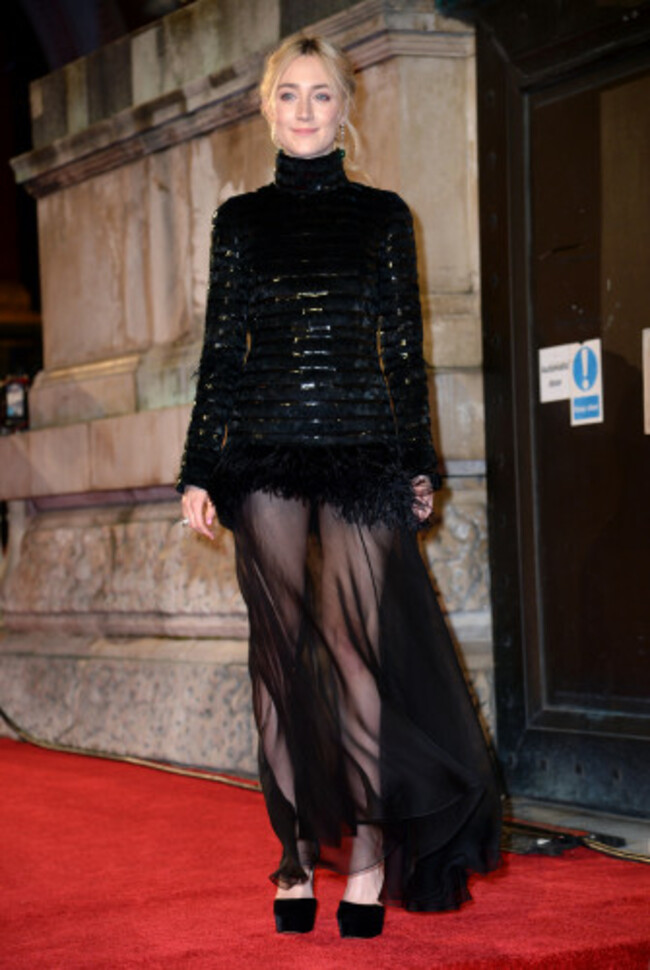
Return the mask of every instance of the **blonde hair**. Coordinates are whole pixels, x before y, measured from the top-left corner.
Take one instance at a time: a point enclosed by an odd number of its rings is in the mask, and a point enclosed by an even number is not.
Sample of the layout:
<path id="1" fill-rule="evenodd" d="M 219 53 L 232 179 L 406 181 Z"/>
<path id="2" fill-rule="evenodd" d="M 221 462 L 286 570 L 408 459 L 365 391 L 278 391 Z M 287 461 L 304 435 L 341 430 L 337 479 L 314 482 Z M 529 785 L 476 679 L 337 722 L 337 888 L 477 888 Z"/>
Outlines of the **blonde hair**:
<path id="1" fill-rule="evenodd" d="M 321 60 L 342 100 L 343 106 L 342 118 L 350 138 L 352 153 L 358 148 L 358 134 L 349 117 L 350 110 L 353 106 L 356 83 L 352 62 L 346 53 L 331 41 L 319 36 L 309 36 L 302 34 L 285 39 L 267 58 L 263 75 L 260 85 L 261 111 L 269 124 L 273 138 L 273 107 L 278 86 L 281 78 L 292 62 L 300 56 L 316 56 Z"/>

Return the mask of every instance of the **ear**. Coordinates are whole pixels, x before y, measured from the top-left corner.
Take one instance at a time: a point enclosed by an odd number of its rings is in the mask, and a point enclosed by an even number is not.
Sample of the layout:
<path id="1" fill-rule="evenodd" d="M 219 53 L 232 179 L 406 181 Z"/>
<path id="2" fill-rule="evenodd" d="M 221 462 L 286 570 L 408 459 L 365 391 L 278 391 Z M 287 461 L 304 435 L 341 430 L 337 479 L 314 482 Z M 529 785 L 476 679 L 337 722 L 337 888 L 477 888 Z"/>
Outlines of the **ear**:
<path id="1" fill-rule="evenodd" d="M 346 97 L 342 104 L 340 113 L 339 115 L 338 124 L 347 124 L 349 120 L 350 98 Z"/>

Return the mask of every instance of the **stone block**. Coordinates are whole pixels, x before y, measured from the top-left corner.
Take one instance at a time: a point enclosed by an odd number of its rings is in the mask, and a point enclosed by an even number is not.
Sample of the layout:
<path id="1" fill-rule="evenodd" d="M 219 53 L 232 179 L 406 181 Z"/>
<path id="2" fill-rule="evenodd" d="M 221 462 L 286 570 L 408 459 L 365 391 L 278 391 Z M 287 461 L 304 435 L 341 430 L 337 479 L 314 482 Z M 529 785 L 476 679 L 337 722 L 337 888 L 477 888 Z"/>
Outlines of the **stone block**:
<path id="1" fill-rule="evenodd" d="M 9 465 L 0 478 L 0 487 L 6 499 L 138 488 L 174 484 L 177 475 L 191 409 L 190 404 L 124 415 L 91 422 L 32 430 L 10 438 L 0 438 L 0 460 L 5 456 Z"/>
<path id="2" fill-rule="evenodd" d="M 65 79 L 66 102 L 67 134 L 74 134 L 86 128 L 89 123 L 89 117 L 86 78 L 86 61 L 81 57 L 64 66 L 63 71 Z"/>
<path id="3" fill-rule="evenodd" d="M 487 517 L 485 485 L 479 480 L 474 482 L 448 479 L 443 490 L 436 494 L 436 513 L 437 523 L 428 536 L 425 545 L 427 558 L 446 611 L 450 613 L 472 613 L 488 611 L 490 607 Z"/>
<path id="4" fill-rule="evenodd" d="M 460 57 L 436 58 L 404 58 L 399 58 L 398 112 L 394 131 L 399 131 L 400 182 L 405 199 L 411 204 L 421 228 L 420 253 L 420 274 L 425 292 L 479 291 L 479 277 L 475 111 L 474 106 L 473 59 Z M 426 91 L 427 111 L 422 111 L 422 99 Z"/>
<path id="5" fill-rule="evenodd" d="M 103 490 L 140 487 L 172 483 L 176 480 L 190 412 L 189 406 L 174 408 L 161 408 L 93 422 L 89 426 L 89 435 L 91 462 L 91 474 L 90 489 Z"/>
<path id="6" fill-rule="evenodd" d="M 223 9 L 229 5 L 204 0 L 199 8 L 179 11 L 143 29 L 132 37 L 132 100 L 134 107 L 160 98 L 205 76 L 225 74 L 233 62 L 258 49 L 255 45 L 259 39 L 262 47 L 271 45 L 277 37 L 277 6 L 276 2 L 257 2 L 236 5 L 234 10 Z M 232 26 L 233 16 L 244 22 L 240 32 L 237 23 Z"/>
<path id="7" fill-rule="evenodd" d="M 128 35 L 94 51 L 85 58 L 88 117 L 89 125 L 119 112 L 130 106 L 132 102 L 131 89 L 131 39 Z"/>
<path id="8" fill-rule="evenodd" d="M 486 731 L 494 738 L 496 731 L 496 710 L 492 645 L 486 494 L 485 480 L 481 477 L 446 478 L 443 489 L 436 494 L 436 517 L 434 525 L 422 539 L 422 548 L 464 671 L 479 708 Z"/>
<path id="9" fill-rule="evenodd" d="M 159 94 L 165 93 L 204 76 L 225 73 L 232 64 L 253 53 L 268 49 L 278 40 L 280 23 L 279 0 L 256 0 L 243 4 L 235 0 L 205 0 L 199 6 L 192 5 L 161 20 L 162 36 L 157 36 L 157 51 L 159 62 Z M 134 90 L 137 98 L 143 89 L 140 85 Z"/>
<path id="10" fill-rule="evenodd" d="M 113 641 L 70 636 L 32 635 L 6 634 L 0 638 L 0 703 L 20 726 L 44 740 L 117 754 L 163 760 L 251 775 L 256 772 L 257 737 L 253 721 L 245 642 L 154 640 Z"/>
<path id="11" fill-rule="evenodd" d="M 270 140 L 268 126 L 261 116 L 257 115 L 246 119 L 236 128 L 232 128 L 211 136 L 211 145 L 215 178 L 215 183 L 218 187 L 217 201 L 219 205 L 228 198 L 239 193 L 252 190 L 273 180 L 274 171 L 274 160 L 276 151 Z M 194 197 L 198 201 L 202 200 L 200 195 Z"/>
<path id="12" fill-rule="evenodd" d="M 395 134 L 401 131 L 401 120 L 399 116 L 399 97 L 400 77 L 398 60 L 394 59 L 387 62 L 370 66 L 363 71 L 359 78 L 355 115 L 353 119 L 358 128 L 361 138 L 357 169 L 348 171 L 351 178 L 366 181 L 380 188 L 390 189 L 404 194 L 405 187 L 401 183 L 400 154 L 400 138 Z M 418 212 L 415 206 L 414 215 L 417 223 Z"/>
<path id="13" fill-rule="evenodd" d="M 89 490 L 91 477 L 88 430 L 87 424 L 78 424 L 65 427 L 30 431 L 24 434 L 27 441 L 31 471 L 30 487 L 28 493 L 12 494 L 9 498 L 69 493 Z"/>
<path id="14" fill-rule="evenodd" d="M 148 171 L 145 194 L 148 260 L 145 264 L 146 282 L 149 304 L 149 340 L 155 344 L 174 341 L 189 329 L 191 279 L 190 226 L 190 204 L 187 174 L 187 146 L 179 145 L 172 149 L 149 156 L 147 167 Z"/>
<path id="15" fill-rule="evenodd" d="M 45 629 L 84 633 L 102 632 L 113 635 L 166 634 L 224 636 L 246 636 L 246 616 L 235 574 L 232 534 L 219 527 L 212 543 L 180 527 L 180 503 L 175 501 L 113 506 L 51 510 L 34 514 L 26 525 L 18 557 L 11 563 L 4 580 L 1 599 L 7 629 Z"/>
<path id="16" fill-rule="evenodd" d="M 162 78 L 162 53 L 164 49 L 164 36 L 163 25 L 160 20 L 141 29 L 131 36 L 131 49 L 132 97 L 134 106 L 156 99 L 163 91 Z"/>
<path id="17" fill-rule="evenodd" d="M 137 373 L 137 394 L 138 410 L 144 410 L 193 403 L 196 383 L 196 372 L 200 357 L 202 341 L 196 340 L 189 343 L 156 345 L 141 358 Z"/>
<path id="18" fill-rule="evenodd" d="M 36 378 L 30 390 L 30 425 L 32 429 L 76 423 L 131 412 L 137 408 L 135 372 L 138 361 L 137 355 L 129 355 L 89 365 L 81 365 L 56 371 L 42 371 Z"/>
<path id="19" fill-rule="evenodd" d="M 189 146 L 188 157 L 188 175 L 191 212 L 190 231 L 191 276 L 190 313 L 190 328 L 192 336 L 199 338 L 203 332 L 204 319 L 209 269 L 209 254 L 212 218 L 214 212 L 221 201 L 220 194 L 221 187 L 215 169 L 213 140 L 207 136 L 193 140 Z"/>
<path id="20" fill-rule="evenodd" d="M 469 641 L 465 640 L 459 651 L 461 662 L 465 669 L 468 683 L 475 699 L 486 735 L 494 741 L 496 737 L 496 703 L 493 662 L 491 644 L 491 640 Z"/>
<path id="21" fill-rule="evenodd" d="M 347 9 L 352 5 L 350 0 L 311 0 L 307 4 L 302 0 L 281 0 L 281 36 L 284 37 L 320 20 Z"/>
<path id="22" fill-rule="evenodd" d="M 150 342 L 151 317 L 147 254 L 149 250 L 147 208 L 142 204 L 148 195 L 148 175 L 146 162 L 139 162 L 70 187 L 65 191 L 47 196 L 39 201 L 39 235 L 43 308 L 45 367 L 55 369 L 123 355 L 145 347 Z"/>
<path id="23" fill-rule="evenodd" d="M 49 370 L 118 356 L 157 343 L 172 342 L 189 329 L 191 280 L 190 211 L 186 173 L 186 146 L 182 146 L 84 182 L 40 201 L 39 218 L 46 366 Z"/>
<path id="24" fill-rule="evenodd" d="M 442 369 L 459 368 L 467 369 L 480 367 L 482 362 L 482 336 L 478 293 L 443 294 L 422 295 L 423 316 L 425 323 L 425 356 L 434 368 Z"/>
<path id="25" fill-rule="evenodd" d="M 45 146 L 62 137 L 67 133 L 67 120 L 65 76 L 63 71 L 57 71 L 32 82 L 30 94 L 32 121 L 32 140 L 34 148 Z"/>
<path id="26" fill-rule="evenodd" d="M 203 7 L 188 8 L 193 20 L 193 32 L 203 55 L 203 62 L 207 67 L 206 73 L 218 73 L 234 63 L 251 55 L 269 50 L 280 38 L 280 12 L 281 0 L 252 0 L 244 5 L 238 0 L 207 0 Z M 165 23 L 173 24 L 173 18 L 168 18 Z"/>
<path id="27" fill-rule="evenodd" d="M 442 459 L 459 459 L 474 460 L 485 459 L 483 380 L 479 370 L 451 369 L 434 372 L 432 379 L 432 421 L 434 440 Z"/>
<path id="28" fill-rule="evenodd" d="M 12 435 L 0 437 L 0 500 L 7 500 L 17 497 L 30 495 L 32 475 L 28 433 L 17 433 Z"/>

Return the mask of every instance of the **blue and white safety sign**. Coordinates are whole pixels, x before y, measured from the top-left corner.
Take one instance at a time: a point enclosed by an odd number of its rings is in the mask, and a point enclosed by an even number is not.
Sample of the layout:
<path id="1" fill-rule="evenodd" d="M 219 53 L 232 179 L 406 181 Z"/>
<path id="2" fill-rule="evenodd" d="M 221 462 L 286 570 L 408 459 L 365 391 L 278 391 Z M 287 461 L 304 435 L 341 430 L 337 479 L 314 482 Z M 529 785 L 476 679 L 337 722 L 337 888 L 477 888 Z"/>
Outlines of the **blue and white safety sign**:
<path id="1" fill-rule="evenodd" d="M 569 373 L 571 404 L 571 425 L 602 423 L 604 419 L 602 370 L 601 339 L 594 339 L 580 344 L 574 354 Z"/>

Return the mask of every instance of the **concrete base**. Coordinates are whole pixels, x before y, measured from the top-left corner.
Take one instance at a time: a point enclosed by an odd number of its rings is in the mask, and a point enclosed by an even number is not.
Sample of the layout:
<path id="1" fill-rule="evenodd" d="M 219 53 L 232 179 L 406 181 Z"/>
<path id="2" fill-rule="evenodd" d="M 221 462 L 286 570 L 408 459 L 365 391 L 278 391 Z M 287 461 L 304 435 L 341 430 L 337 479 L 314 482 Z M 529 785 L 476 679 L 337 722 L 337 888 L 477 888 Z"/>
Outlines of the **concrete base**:
<path id="1" fill-rule="evenodd" d="M 0 705 L 20 727 L 43 739 L 80 747 L 251 774 L 257 772 L 256 733 L 252 716 L 246 642 L 234 640 L 108 639 L 36 634 L 5 633 L 0 639 Z M 9 728 L 0 721 L 0 734 L 11 735 Z"/>

